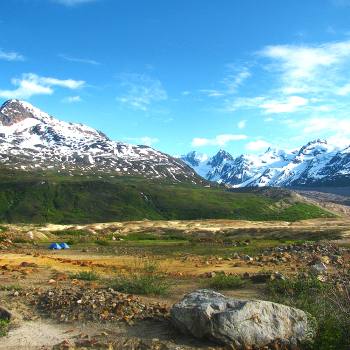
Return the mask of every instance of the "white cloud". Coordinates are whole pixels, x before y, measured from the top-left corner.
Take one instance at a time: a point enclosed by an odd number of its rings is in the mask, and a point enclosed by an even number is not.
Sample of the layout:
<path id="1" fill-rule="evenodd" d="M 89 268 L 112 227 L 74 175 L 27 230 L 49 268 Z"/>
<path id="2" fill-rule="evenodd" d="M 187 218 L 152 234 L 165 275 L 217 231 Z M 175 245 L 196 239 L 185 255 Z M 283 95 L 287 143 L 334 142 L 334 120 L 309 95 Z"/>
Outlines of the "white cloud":
<path id="1" fill-rule="evenodd" d="M 26 58 L 22 55 L 16 52 L 8 52 L 1 49 L 0 50 L 0 60 L 11 61 L 24 61 L 25 59 Z"/>
<path id="2" fill-rule="evenodd" d="M 140 138 L 142 144 L 149 146 L 153 146 L 151 145 L 158 143 L 160 139 L 147 136 L 145 136 Z"/>
<path id="3" fill-rule="evenodd" d="M 246 126 L 246 120 L 242 120 L 238 122 L 237 127 L 240 129 L 244 129 Z"/>
<path id="4" fill-rule="evenodd" d="M 54 93 L 54 88 L 56 86 L 73 90 L 83 87 L 85 83 L 84 81 L 80 81 L 69 79 L 63 80 L 55 78 L 49 77 L 41 77 L 35 74 L 31 73 L 27 73 L 22 75 L 21 79 L 15 78 L 11 80 L 12 85 L 16 86 L 17 88 L 13 90 L 0 90 L 0 97 L 8 99 L 16 98 L 19 99 L 27 99 L 35 95 L 50 95 Z"/>
<path id="5" fill-rule="evenodd" d="M 96 2 L 98 0 L 52 0 L 52 1 L 65 6 L 71 7 L 88 3 Z"/>
<path id="6" fill-rule="evenodd" d="M 298 131 L 298 135 L 308 139 L 320 138 L 324 138 L 328 140 L 330 144 L 339 147 L 346 146 L 350 146 L 350 119 L 346 117 L 341 117 L 323 116 L 321 117 L 312 117 L 307 119 L 299 120 L 292 119 L 288 119 L 281 121 L 285 125 Z"/>
<path id="7" fill-rule="evenodd" d="M 30 79 L 36 81 L 40 84 L 50 86 L 57 86 L 65 88 L 74 90 L 80 88 L 84 85 L 85 85 L 85 81 L 79 81 L 71 79 L 68 79 L 64 80 L 55 78 L 47 77 L 40 77 L 34 74 L 30 74 L 26 76 Z"/>
<path id="8" fill-rule="evenodd" d="M 94 65 L 100 65 L 100 62 L 95 61 L 95 60 L 84 58 L 73 57 L 68 55 L 61 54 L 58 56 L 65 60 L 71 62 L 87 64 Z"/>
<path id="9" fill-rule="evenodd" d="M 153 103 L 163 101 L 168 98 L 167 93 L 163 87 L 162 83 L 158 79 L 154 79 L 144 74 L 124 74 L 121 78 L 121 87 L 126 91 L 122 95 L 117 97 L 117 101 L 118 101 L 130 108 L 138 110 L 147 111 Z"/>
<path id="10" fill-rule="evenodd" d="M 229 142 L 243 140 L 247 138 L 247 136 L 242 134 L 220 134 L 222 135 L 217 135 L 216 137 L 211 139 L 207 138 L 194 138 L 192 141 L 192 145 L 193 147 L 212 146 L 223 146 L 227 143 Z"/>
<path id="11" fill-rule="evenodd" d="M 321 118 L 317 117 L 312 118 L 308 119 L 303 122 L 304 126 L 303 131 L 306 134 L 323 132 L 323 131 L 340 133 L 345 134 L 350 136 L 350 119 L 342 119 L 331 117 L 325 117 Z"/>
<path id="12" fill-rule="evenodd" d="M 236 93 L 239 86 L 241 86 L 250 76 L 251 78 L 251 73 L 247 67 L 236 67 L 235 65 L 231 64 L 229 66 L 228 64 L 229 71 L 227 75 L 223 80 L 222 82 L 226 85 L 228 94 Z"/>
<path id="13" fill-rule="evenodd" d="M 266 141 L 262 140 L 255 140 L 257 141 L 252 141 L 246 144 L 245 148 L 250 151 L 258 151 L 267 149 L 270 145 L 271 144 Z"/>
<path id="14" fill-rule="evenodd" d="M 268 45 L 256 54 L 254 64 L 245 63 L 249 70 L 243 67 L 236 77 L 228 75 L 224 80 L 228 88 L 220 90 L 206 90 L 209 96 L 220 97 L 221 106 L 220 111 L 233 113 L 239 110 L 253 110 L 264 116 L 268 114 L 274 115 L 291 113 L 295 116 L 321 114 L 349 109 L 347 102 L 340 97 L 350 97 L 350 40 L 344 40 L 314 44 L 294 45 Z M 258 91 L 255 95 L 251 95 L 247 97 L 234 95 L 238 86 L 252 75 L 253 67 L 257 68 L 261 67 L 265 70 L 259 77 L 264 79 L 261 85 L 264 89 L 262 94 L 259 88 L 259 80 L 255 81 L 252 91 Z M 270 87 L 266 88 L 266 80 Z M 232 84 L 230 89 L 229 80 Z"/>
<path id="15" fill-rule="evenodd" d="M 209 97 L 220 97 L 224 96 L 224 93 L 218 90 L 212 89 L 200 89 L 202 90 L 198 90 L 202 93 L 208 96 Z"/>
<path id="16" fill-rule="evenodd" d="M 147 146 L 151 146 L 159 142 L 159 139 L 154 137 L 146 136 L 142 136 L 144 137 L 134 138 L 126 138 L 126 140 L 136 144 L 146 145 Z"/>
<path id="17" fill-rule="evenodd" d="M 235 100 L 227 99 L 225 102 L 225 106 L 223 110 L 226 112 L 233 112 L 239 109 L 243 109 L 258 108 L 266 99 L 267 98 L 260 96 L 256 96 L 258 97 L 240 97 L 233 99 Z"/>
<path id="18" fill-rule="evenodd" d="M 297 111 L 300 107 L 304 107 L 309 104 L 309 99 L 299 96 L 293 96 L 283 97 L 282 99 L 278 99 L 269 98 L 261 96 L 250 98 L 237 98 L 232 101 L 227 99 L 226 104 L 224 110 L 227 112 L 233 112 L 239 109 L 260 109 L 266 114 L 273 114 L 293 112 Z"/>
<path id="19" fill-rule="evenodd" d="M 82 101 L 81 97 L 77 95 L 78 96 L 69 96 L 63 99 L 62 102 L 67 103 L 77 103 Z"/>
<path id="20" fill-rule="evenodd" d="M 340 96 L 346 96 L 350 94 L 350 84 L 345 84 L 347 85 L 344 85 L 340 87 L 336 90 L 336 94 Z"/>
<path id="21" fill-rule="evenodd" d="M 221 82 L 225 87 L 221 89 L 202 89 L 198 91 L 210 97 L 218 98 L 221 97 L 227 97 L 233 94 L 237 93 L 238 88 L 251 76 L 251 73 L 247 67 L 238 67 L 233 64 L 227 65 L 228 72 L 227 70 L 226 75 Z"/>
<path id="22" fill-rule="evenodd" d="M 334 85 L 344 77 L 340 73 L 342 66 L 349 63 L 350 55 L 350 40 L 345 41 L 331 42 L 315 45 L 277 45 L 265 47 L 259 54 L 263 57 L 270 59 L 271 64 L 267 66 L 268 70 L 280 74 L 280 80 L 282 84 L 280 90 L 283 94 L 318 93 L 324 92 L 331 93 L 334 89 Z"/>
<path id="23" fill-rule="evenodd" d="M 308 104 L 308 100 L 305 98 L 298 96 L 291 96 L 289 97 L 283 101 L 273 100 L 269 100 L 261 104 L 259 107 L 263 109 L 265 112 L 270 114 L 285 113 L 295 112 L 299 107 L 305 106 Z"/>

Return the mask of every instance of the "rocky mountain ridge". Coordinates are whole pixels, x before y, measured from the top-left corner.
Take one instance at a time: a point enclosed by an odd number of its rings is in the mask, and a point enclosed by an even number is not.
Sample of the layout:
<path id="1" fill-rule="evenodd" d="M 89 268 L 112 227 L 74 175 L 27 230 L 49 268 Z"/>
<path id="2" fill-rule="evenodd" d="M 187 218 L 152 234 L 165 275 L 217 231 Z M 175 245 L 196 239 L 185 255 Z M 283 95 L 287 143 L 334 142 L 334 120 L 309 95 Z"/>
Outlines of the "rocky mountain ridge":
<path id="1" fill-rule="evenodd" d="M 176 182 L 183 181 L 198 183 L 202 181 L 191 168 L 178 159 L 147 146 L 139 145 L 139 146 L 110 140 L 106 135 L 99 131 L 82 124 L 70 123 L 58 120 L 26 102 L 17 100 L 9 100 L 0 107 L 0 164 L 9 168 L 21 170 L 47 170 L 52 169 L 62 172 L 73 174 L 73 172 L 86 173 L 108 173 L 112 175 L 138 175 L 150 178 L 169 179 Z"/>
<path id="2" fill-rule="evenodd" d="M 300 148 L 290 151 L 268 148 L 265 153 L 258 155 L 241 155 L 235 158 L 227 152 L 222 150 L 212 157 L 208 157 L 193 151 L 181 157 L 181 159 L 194 169 L 196 172 L 207 180 L 214 181 L 235 187 L 258 187 L 269 186 L 278 187 L 309 186 L 346 186 L 350 185 L 350 146 L 343 148 L 338 148 L 331 145 L 325 140 L 318 139 L 308 143 Z"/>

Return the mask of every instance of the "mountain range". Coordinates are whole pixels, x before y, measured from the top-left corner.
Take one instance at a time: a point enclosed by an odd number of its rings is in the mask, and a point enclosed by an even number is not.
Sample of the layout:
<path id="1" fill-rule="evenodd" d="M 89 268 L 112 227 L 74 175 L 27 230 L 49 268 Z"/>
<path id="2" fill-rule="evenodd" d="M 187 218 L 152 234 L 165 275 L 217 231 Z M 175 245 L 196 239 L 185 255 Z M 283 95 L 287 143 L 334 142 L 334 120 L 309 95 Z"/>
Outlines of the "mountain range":
<path id="1" fill-rule="evenodd" d="M 181 159 L 194 169 L 198 174 L 208 180 L 213 181 L 235 187 L 262 187 L 266 186 L 277 187 L 322 186 L 346 186 L 350 185 L 350 146 L 343 148 L 338 148 L 328 144 L 326 140 L 317 139 L 308 143 L 300 148 L 289 151 L 269 148 L 262 155 L 241 155 L 235 158 L 229 153 L 224 150 L 220 150 L 217 154 L 211 157 L 193 151 L 181 157 Z"/>
<path id="2" fill-rule="evenodd" d="M 138 146 L 110 140 L 106 135 L 99 131 L 85 125 L 65 122 L 54 118 L 46 113 L 26 102 L 17 100 L 9 100 L 0 107 L 0 163 L 7 168 L 18 170 L 52 170 L 72 175 L 75 171 L 82 174 L 89 173 L 120 175 L 141 176 L 152 179 L 169 179 L 175 182 L 185 181 L 195 183 L 201 183 L 202 179 L 187 165 L 183 161 L 144 145 Z"/>
<path id="3" fill-rule="evenodd" d="M 350 182 L 350 147 L 338 148 L 320 139 L 312 141 L 298 149 L 284 150 L 269 148 L 262 155 L 242 155 L 235 157 L 223 149 L 211 157 L 193 151 L 179 158 L 171 156 L 144 145 L 134 145 L 110 140 L 104 133 L 85 125 L 61 121 L 55 118 L 26 102 L 17 100 L 9 100 L 0 107 L 0 164 L 9 169 L 29 171 L 36 170 L 53 170 L 57 173 L 63 173 L 68 175 L 93 173 L 114 176 L 118 175 L 131 176 L 139 176 L 150 179 L 165 179 L 175 182 L 206 183 L 206 180 L 223 184 L 233 187 L 261 187 L 265 186 L 280 187 L 319 186 L 348 186 Z"/>

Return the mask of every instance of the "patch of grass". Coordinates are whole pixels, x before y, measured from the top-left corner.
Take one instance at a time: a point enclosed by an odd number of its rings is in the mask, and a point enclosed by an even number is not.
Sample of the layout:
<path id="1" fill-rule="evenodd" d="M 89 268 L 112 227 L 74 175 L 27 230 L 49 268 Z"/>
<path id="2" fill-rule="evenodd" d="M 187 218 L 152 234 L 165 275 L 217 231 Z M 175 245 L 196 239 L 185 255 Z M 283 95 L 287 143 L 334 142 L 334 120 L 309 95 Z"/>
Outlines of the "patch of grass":
<path id="1" fill-rule="evenodd" d="M 21 286 L 17 284 L 12 284 L 14 285 L 1 285 L 0 288 L 1 291 L 18 291 L 22 290 L 22 287 Z"/>
<path id="2" fill-rule="evenodd" d="M 267 286 L 268 296 L 270 300 L 299 308 L 309 313 L 316 319 L 318 326 L 317 333 L 314 344 L 310 346 L 310 349 L 317 350 L 348 350 L 350 347 L 350 340 L 349 336 L 350 332 L 350 291 L 349 286 L 344 285 L 342 290 L 335 289 L 332 284 L 324 283 L 320 282 L 317 278 L 310 275 L 301 275 L 295 278 L 284 280 L 277 280 L 269 282 Z"/>
<path id="3" fill-rule="evenodd" d="M 166 295 L 168 292 L 171 285 L 169 281 L 163 273 L 159 272 L 157 265 L 150 263 L 146 263 L 140 273 L 134 273 L 127 276 L 118 276 L 110 282 L 110 287 L 120 292 L 133 294 L 148 295 Z"/>
<path id="4" fill-rule="evenodd" d="M 146 241 L 129 242 L 129 246 L 148 254 L 162 255 L 179 256 L 186 254 L 191 254 L 203 256 L 208 256 L 213 255 L 225 258 L 231 257 L 234 253 L 245 254 L 252 256 L 254 256 L 269 248 L 281 245 L 280 240 L 264 239 L 252 239 L 248 245 L 232 246 L 216 242 L 210 243 L 206 243 L 191 241 Z"/>
<path id="5" fill-rule="evenodd" d="M 135 233 L 131 233 L 122 238 L 124 238 L 125 241 L 136 241 L 159 240 L 160 238 L 160 237 L 156 235 L 151 233 L 137 232 Z"/>
<path id="6" fill-rule="evenodd" d="M 7 335 L 9 327 L 9 322 L 8 320 L 0 319 L 0 337 L 3 337 Z"/>
<path id="7" fill-rule="evenodd" d="M 218 273 L 213 277 L 206 280 L 204 284 L 208 288 L 210 288 L 216 290 L 225 290 L 238 289 L 244 287 L 247 283 L 247 281 L 243 279 L 239 276 L 231 275 L 226 275 L 223 273 Z"/>
<path id="8" fill-rule="evenodd" d="M 13 240 L 13 243 L 27 243 L 31 241 L 28 239 L 23 238 L 19 237 L 15 237 Z"/>
<path id="9" fill-rule="evenodd" d="M 8 227 L 0 225 L 0 233 L 2 233 L 8 231 Z"/>
<path id="10" fill-rule="evenodd" d="M 109 246 L 113 243 L 112 242 L 107 240 L 101 239 L 97 240 L 95 240 L 95 244 L 102 246 Z"/>
<path id="11" fill-rule="evenodd" d="M 99 279 L 99 275 L 91 271 L 82 271 L 75 274 L 72 274 L 71 277 L 75 279 L 87 281 L 95 281 Z"/>

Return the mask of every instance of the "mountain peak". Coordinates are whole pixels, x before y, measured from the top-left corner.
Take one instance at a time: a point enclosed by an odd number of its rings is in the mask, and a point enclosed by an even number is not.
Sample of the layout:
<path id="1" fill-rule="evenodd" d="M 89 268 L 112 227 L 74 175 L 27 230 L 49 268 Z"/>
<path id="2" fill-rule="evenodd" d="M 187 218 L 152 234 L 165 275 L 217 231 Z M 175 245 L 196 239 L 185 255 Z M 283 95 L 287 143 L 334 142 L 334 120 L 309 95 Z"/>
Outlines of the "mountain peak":
<path id="1" fill-rule="evenodd" d="M 308 146 L 318 144 L 323 144 L 327 145 L 328 143 L 326 139 L 323 139 L 319 138 L 314 140 L 313 140 L 307 143 L 306 146 Z"/>
<path id="2" fill-rule="evenodd" d="M 209 157 L 205 154 L 200 153 L 196 151 L 192 151 L 187 154 L 182 156 L 181 155 L 181 159 L 192 166 L 197 166 L 202 162 L 206 161 L 208 158 Z"/>
<path id="3" fill-rule="evenodd" d="M 0 108 L 0 121 L 3 126 L 10 126 L 14 124 L 18 123 L 28 118 L 38 119 L 38 120 L 44 121 L 52 118 L 49 115 L 43 112 L 29 103 L 27 102 L 15 99 L 12 99 L 5 102 Z"/>
<path id="4" fill-rule="evenodd" d="M 166 154 L 145 146 L 137 146 L 110 140 L 103 133 L 86 125 L 66 122 L 55 118 L 26 102 L 18 100 L 8 100 L 0 108 L 0 164 L 11 169 L 34 170 L 41 170 L 54 169 L 59 172 L 64 172 L 74 176 L 74 172 L 85 173 L 100 173 L 113 175 L 143 176 L 149 178 L 167 178 L 175 182 L 186 181 L 200 184 L 202 180 L 186 164 Z"/>

